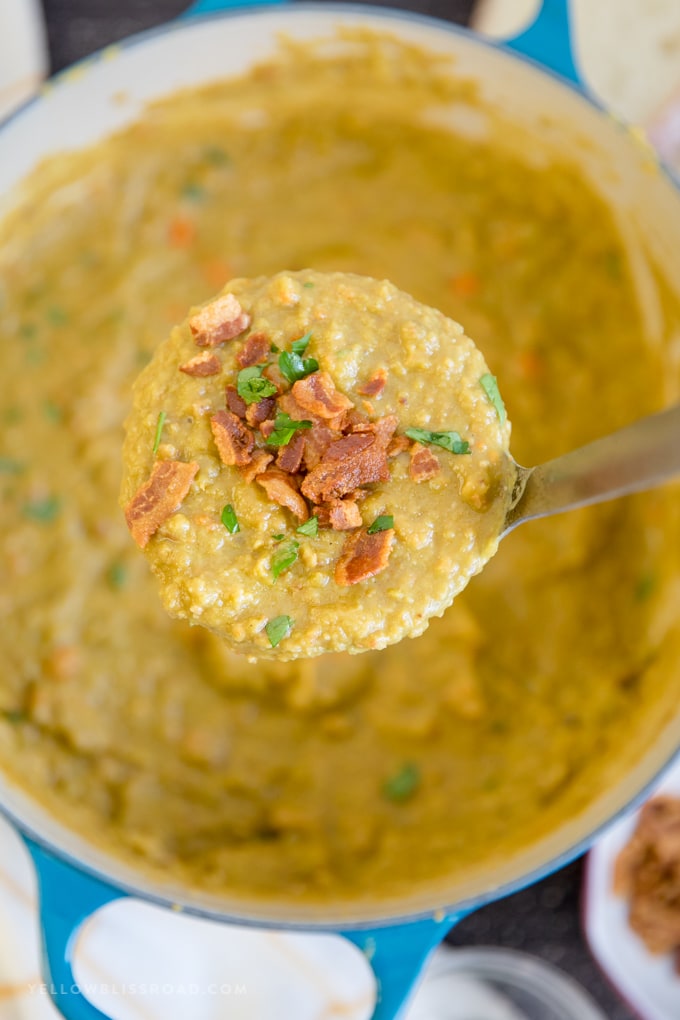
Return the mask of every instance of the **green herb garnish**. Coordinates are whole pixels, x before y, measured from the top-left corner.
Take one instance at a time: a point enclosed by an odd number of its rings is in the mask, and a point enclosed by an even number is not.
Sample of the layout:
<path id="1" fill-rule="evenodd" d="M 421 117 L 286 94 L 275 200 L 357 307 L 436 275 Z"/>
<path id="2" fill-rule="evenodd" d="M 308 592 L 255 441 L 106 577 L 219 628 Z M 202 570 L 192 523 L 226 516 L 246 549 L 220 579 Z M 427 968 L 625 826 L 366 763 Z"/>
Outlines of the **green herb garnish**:
<path id="1" fill-rule="evenodd" d="M 205 196 L 205 188 L 200 184 L 196 182 L 189 182 L 184 185 L 181 193 L 183 198 L 192 202 L 201 202 Z"/>
<path id="2" fill-rule="evenodd" d="M 394 525 L 393 515 L 379 515 L 367 529 L 367 534 L 373 534 L 387 530 L 392 529 Z"/>
<path id="3" fill-rule="evenodd" d="M 271 381 L 262 375 L 263 366 L 250 366 L 240 371 L 237 378 L 237 392 L 247 404 L 252 404 L 277 393 L 277 388 Z"/>
<path id="4" fill-rule="evenodd" d="M 281 541 L 285 538 L 285 534 L 281 533 L 282 534 L 277 534 L 273 536 L 273 540 L 277 542 Z"/>
<path id="5" fill-rule="evenodd" d="M 304 288 L 312 288 L 315 286 L 314 282 L 310 281 L 306 281 L 303 285 Z"/>
<path id="6" fill-rule="evenodd" d="M 316 537 L 318 533 L 318 516 L 312 516 L 305 522 L 296 529 L 296 532 L 307 537 Z"/>
<path id="7" fill-rule="evenodd" d="M 271 646 L 273 648 L 277 646 L 283 638 L 288 636 L 294 625 L 294 621 L 287 615 L 279 615 L 266 623 L 265 630 Z"/>
<path id="8" fill-rule="evenodd" d="M 61 407 L 60 407 L 52 401 L 46 400 L 43 405 L 43 411 L 47 419 L 55 424 L 61 423 L 64 417 L 64 413 Z"/>
<path id="9" fill-rule="evenodd" d="M 455 454 L 470 454 L 470 447 L 468 442 L 463 440 L 458 432 L 454 431 L 444 432 L 438 432 L 417 428 L 405 429 L 405 435 L 410 438 L 423 444 L 430 444 L 439 446 Z"/>
<path id="10" fill-rule="evenodd" d="M 267 440 L 268 445 L 282 446 L 287 445 L 293 437 L 296 431 L 302 429 L 307 429 L 312 427 L 312 422 L 308 420 L 293 420 L 284 412 L 278 412 L 275 419 L 273 431 Z"/>
<path id="11" fill-rule="evenodd" d="M 300 355 L 304 354 L 312 338 L 312 333 L 310 331 L 302 337 L 292 342 L 291 347 L 293 353 Z"/>
<path id="12" fill-rule="evenodd" d="M 64 309 L 56 305 L 55 306 L 51 306 L 47 309 L 46 314 L 48 321 L 52 326 L 59 327 L 65 325 L 68 321 L 68 316 Z"/>
<path id="13" fill-rule="evenodd" d="M 272 342 L 270 345 L 270 352 L 273 353 L 279 353 L 280 349 L 276 344 Z"/>
<path id="14" fill-rule="evenodd" d="M 163 429 L 166 421 L 167 416 L 165 411 L 160 411 L 158 416 L 154 442 L 152 452 L 155 457 L 157 454 L 160 446 Z"/>
<path id="15" fill-rule="evenodd" d="M 419 767 L 412 763 L 407 763 L 397 772 L 386 780 L 383 786 L 383 792 L 386 798 L 397 803 L 403 802 L 411 798 L 417 790 L 421 780 Z"/>
<path id="16" fill-rule="evenodd" d="M 228 504 L 224 506 L 221 515 L 221 521 L 222 523 L 230 534 L 234 534 L 240 531 L 240 526 L 236 514 L 232 505 Z"/>
<path id="17" fill-rule="evenodd" d="M 28 713 L 20 709 L 9 709 L 7 710 L 3 710 L 0 714 L 9 724 L 16 725 L 28 721 L 29 719 Z"/>
<path id="18" fill-rule="evenodd" d="M 507 417 L 505 406 L 498 387 L 497 378 L 490 373 L 486 373 L 480 378 L 479 382 L 488 398 L 496 410 L 501 425 L 505 424 Z"/>
<path id="19" fill-rule="evenodd" d="M 23 507 L 23 515 L 29 519 L 42 523 L 50 523 L 55 520 L 58 515 L 61 508 L 61 503 L 59 498 L 55 496 L 50 496 L 41 500 L 37 500 L 27 503 Z"/>
<path id="20" fill-rule="evenodd" d="M 289 382 L 293 383 L 318 370 L 319 366 L 318 361 L 313 358 L 302 358 L 312 338 L 312 334 L 308 333 L 291 344 L 291 352 L 283 351 L 279 356 L 278 363 L 280 371 Z"/>
<path id="21" fill-rule="evenodd" d="M 272 558 L 271 565 L 271 569 L 274 580 L 277 580 L 280 575 L 288 569 L 296 562 L 298 556 L 299 542 L 292 540 L 285 545 L 279 547 Z"/>
<path id="22" fill-rule="evenodd" d="M 654 573 L 649 572 L 640 576 L 634 588 L 634 597 L 637 602 L 645 602 L 653 595 L 657 586 L 657 578 Z"/>
<path id="23" fill-rule="evenodd" d="M 0 474 L 18 474 L 22 472 L 25 467 L 24 463 L 14 458 L 4 456 L 0 456 Z"/>
<path id="24" fill-rule="evenodd" d="M 218 146 L 212 145 L 205 148 L 205 158 L 214 166 L 222 166 L 227 165 L 231 162 L 230 155 Z"/>
<path id="25" fill-rule="evenodd" d="M 125 585 L 127 578 L 127 568 L 121 561 L 115 561 L 109 567 L 107 573 L 107 579 L 110 586 L 115 590 L 120 590 Z"/>

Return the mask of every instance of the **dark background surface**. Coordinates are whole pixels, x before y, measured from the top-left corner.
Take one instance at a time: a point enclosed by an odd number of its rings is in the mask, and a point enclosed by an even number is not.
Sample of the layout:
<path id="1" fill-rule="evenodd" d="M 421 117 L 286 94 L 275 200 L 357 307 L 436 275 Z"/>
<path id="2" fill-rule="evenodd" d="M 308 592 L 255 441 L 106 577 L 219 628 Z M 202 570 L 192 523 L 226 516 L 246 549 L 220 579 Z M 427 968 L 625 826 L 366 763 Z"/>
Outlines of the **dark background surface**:
<path id="1" fill-rule="evenodd" d="M 610 989 L 590 956 L 581 932 L 580 909 L 582 862 L 576 862 L 532 887 L 479 910 L 461 922 L 448 939 L 455 946 L 490 945 L 521 949 L 544 958 L 567 972 L 588 990 L 611 1020 L 634 1020 L 633 1015 Z M 177 15 L 188 6 L 187 0 L 43 0 L 47 24 L 52 70 L 56 71 L 93 51 L 131 34 L 164 22 Z M 418 11 L 466 24 L 475 0 L 390 0 L 389 6 Z"/>

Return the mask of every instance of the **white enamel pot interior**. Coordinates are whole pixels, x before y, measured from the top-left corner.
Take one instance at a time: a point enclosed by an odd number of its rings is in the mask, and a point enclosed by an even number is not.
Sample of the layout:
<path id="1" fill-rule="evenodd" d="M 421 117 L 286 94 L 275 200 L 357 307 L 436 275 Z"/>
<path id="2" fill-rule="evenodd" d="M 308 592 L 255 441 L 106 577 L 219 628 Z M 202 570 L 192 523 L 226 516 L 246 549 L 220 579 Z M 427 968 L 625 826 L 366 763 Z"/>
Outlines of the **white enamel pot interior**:
<path id="1" fill-rule="evenodd" d="M 60 150 L 88 145 L 136 118 L 146 102 L 182 88 L 241 73 L 274 50 L 279 32 L 300 40 L 330 35 L 340 25 L 357 25 L 390 32 L 408 41 L 454 57 L 460 74 L 476 81 L 485 104 L 501 109 L 518 127 L 518 139 L 531 159 L 544 160 L 552 149 L 568 152 L 582 164 L 583 171 L 617 208 L 642 263 L 645 249 L 652 251 L 680 292 L 680 198 L 667 174 L 650 170 L 650 154 L 623 129 L 572 88 L 529 62 L 442 22 L 378 8 L 299 4 L 289 7 L 269 7 L 176 23 L 114 48 L 60 77 L 0 131 L 0 212 L 11 188 L 42 158 Z M 261 923 L 343 928 L 348 925 L 427 916 L 440 909 L 463 910 L 543 875 L 579 852 L 602 826 L 640 794 L 670 758 L 680 742 L 680 715 L 661 716 L 647 753 L 608 789 L 599 790 L 581 815 L 567 819 L 554 832 L 491 869 L 481 860 L 476 871 L 399 899 L 369 905 L 330 901 L 322 906 L 292 903 L 284 908 L 239 899 L 238 891 L 218 897 L 181 888 L 169 874 L 166 882 L 153 881 L 86 843 L 0 775 L 0 802 L 22 831 L 81 868 L 139 896 L 220 917 Z M 647 326 L 652 333 L 659 328 L 653 301 L 647 303 Z M 476 116 L 473 129 L 483 130 L 483 118 Z M 115 100 L 122 90 L 129 99 L 124 105 Z M 470 120 L 452 113 L 452 124 Z"/>

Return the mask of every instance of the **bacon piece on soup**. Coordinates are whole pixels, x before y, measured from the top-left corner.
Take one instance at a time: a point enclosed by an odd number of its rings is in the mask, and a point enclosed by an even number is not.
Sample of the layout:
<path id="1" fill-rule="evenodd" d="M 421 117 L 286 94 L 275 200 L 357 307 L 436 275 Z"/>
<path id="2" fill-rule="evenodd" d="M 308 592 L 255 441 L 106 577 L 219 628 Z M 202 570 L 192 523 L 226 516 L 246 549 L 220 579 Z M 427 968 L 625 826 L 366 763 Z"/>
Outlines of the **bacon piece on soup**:
<path id="1" fill-rule="evenodd" d="M 169 460 L 155 462 L 149 479 L 137 491 L 125 508 L 125 517 L 132 536 L 140 548 L 144 548 L 158 529 L 181 505 L 199 468 L 198 464 L 194 462 L 187 463 Z"/>
<path id="2" fill-rule="evenodd" d="M 253 434 L 236 415 L 229 411 L 219 411 L 210 418 L 212 433 L 222 462 L 227 465 L 244 466 L 250 462 L 254 441 Z"/>
<path id="3" fill-rule="evenodd" d="M 232 294 L 225 294 L 205 306 L 189 319 L 189 325 L 197 347 L 213 347 L 235 338 L 247 329 L 251 320 L 249 315 L 245 313 L 236 297 Z"/>
<path id="4" fill-rule="evenodd" d="M 387 566 L 394 539 L 394 529 L 390 529 L 370 534 L 364 529 L 347 537 L 341 556 L 335 567 L 335 582 L 341 586 L 348 586 L 370 578 L 381 572 Z"/>

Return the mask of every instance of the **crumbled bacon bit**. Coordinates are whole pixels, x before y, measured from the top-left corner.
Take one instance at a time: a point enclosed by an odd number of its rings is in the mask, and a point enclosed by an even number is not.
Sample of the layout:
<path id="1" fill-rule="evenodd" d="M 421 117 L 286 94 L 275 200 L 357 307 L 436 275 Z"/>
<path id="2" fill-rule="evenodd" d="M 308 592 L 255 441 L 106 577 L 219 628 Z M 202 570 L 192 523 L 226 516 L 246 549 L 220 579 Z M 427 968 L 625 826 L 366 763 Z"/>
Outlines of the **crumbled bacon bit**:
<path id="1" fill-rule="evenodd" d="M 224 464 L 242 466 L 248 464 L 251 460 L 251 453 L 254 443 L 254 438 L 253 434 L 236 415 L 229 411 L 219 411 L 209 419 L 213 435 L 221 459 Z"/>
<path id="2" fill-rule="evenodd" d="M 289 443 L 281 447 L 279 451 L 276 463 L 278 468 L 285 472 L 293 474 L 299 471 L 302 463 L 306 442 L 306 437 L 301 431 L 297 431 Z"/>
<path id="3" fill-rule="evenodd" d="M 318 465 L 331 443 L 338 438 L 337 433 L 326 426 L 322 424 L 313 424 L 312 428 L 306 431 L 304 453 L 304 469 L 309 472 Z"/>
<path id="4" fill-rule="evenodd" d="M 349 586 L 374 576 L 383 570 L 387 566 L 394 538 L 394 528 L 368 535 L 364 529 L 353 534 L 346 539 L 342 554 L 335 567 L 335 581 L 340 586 Z"/>
<path id="5" fill-rule="evenodd" d="M 412 445 L 408 437 L 402 434 L 394 436 L 390 442 L 387 449 L 387 454 L 388 460 L 403 452 L 406 452 Z"/>
<path id="6" fill-rule="evenodd" d="M 357 503 L 347 499 L 333 501 L 329 506 L 329 522 L 331 527 L 335 530 L 352 530 L 361 527 L 362 523 L 362 518 Z"/>
<path id="7" fill-rule="evenodd" d="M 432 479 L 440 472 L 440 464 L 436 455 L 429 449 L 425 446 L 419 443 L 414 443 L 410 453 L 409 476 L 412 481 L 418 483 Z"/>
<path id="8" fill-rule="evenodd" d="M 278 393 L 282 393 L 289 388 L 289 382 L 281 372 L 277 364 L 274 363 L 266 366 L 261 374 L 276 386 Z"/>
<path id="9" fill-rule="evenodd" d="M 246 420 L 251 427 L 256 427 L 274 416 L 276 408 L 276 401 L 274 397 L 265 397 L 260 400 L 247 406 L 246 415 Z"/>
<path id="10" fill-rule="evenodd" d="M 240 418 L 245 418 L 247 411 L 247 405 L 234 386 L 228 385 L 225 392 L 226 398 L 226 405 L 229 410 Z"/>
<path id="11" fill-rule="evenodd" d="M 149 479 L 137 491 L 125 508 L 125 515 L 128 526 L 133 538 L 140 548 L 144 548 L 158 529 L 179 507 L 186 496 L 200 465 L 194 462 L 188 463 L 169 460 L 155 461 L 155 463 Z"/>
<path id="12" fill-rule="evenodd" d="M 260 431 L 265 440 L 268 440 L 274 431 L 275 429 L 275 421 L 272 419 L 265 419 L 259 426 Z"/>
<path id="13" fill-rule="evenodd" d="M 279 396 L 278 401 L 278 406 L 281 411 L 285 413 L 292 419 L 296 421 L 310 420 L 315 424 L 327 426 L 327 423 L 322 421 L 319 417 L 304 409 L 301 404 L 297 401 L 292 391 L 289 391 Z"/>
<path id="14" fill-rule="evenodd" d="M 275 468 L 269 468 L 264 472 L 256 477 L 256 482 L 264 488 L 269 498 L 274 502 L 289 509 L 301 522 L 307 521 L 309 514 L 305 501 L 295 487 L 292 477 Z"/>
<path id="15" fill-rule="evenodd" d="M 250 316 L 244 312 L 239 302 L 233 294 L 225 294 L 205 306 L 189 320 L 189 325 L 197 347 L 209 347 L 216 346 L 234 338 L 242 333 L 250 324 Z"/>
<path id="16" fill-rule="evenodd" d="M 386 447 L 391 437 L 390 428 L 394 429 L 387 418 L 372 424 L 370 431 L 346 435 L 330 444 L 320 462 L 305 478 L 301 486 L 303 494 L 314 503 L 326 502 L 340 498 L 359 486 L 373 482 L 389 480 L 390 475 L 386 455 Z"/>
<path id="17" fill-rule="evenodd" d="M 267 360 L 270 350 L 270 339 L 263 333 L 257 332 L 249 335 L 241 349 L 236 356 L 236 362 L 241 369 L 259 364 Z"/>
<path id="18" fill-rule="evenodd" d="M 179 366 L 180 371 L 192 377 L 206 377 L 218 374 L 221 369 L 221 362 L 215 353 L 205 352 L 191 359 L 187 362 Z"/>
<path id="19" fill-rule="evenodd" d="M 272 454 L 260 449 L 255 449 L 252 454 L 252 459 L 250 463 L 240 469 L 242 477 L 248 483 L 252 483 L 257 476 L 264 472 L 268 465 L 272 462 L 274 458 Z"/>
<path id="20" fill-rule="evenodd" d="M 375 397 L 381 394 L 386 385 L 387 377 L 384 369 L 378 369 L 374 375 L 365 383 L 361 386 L 357 388 L 357 393 L 363 396 L 370 397 Z"/>
<path id="21" fill-rule="evenodd" d="M 328 373 L 323 371 L 317 371 L 295 382 L 292 389 L 292 393 L 295 399 L 305 412 L 310 412 L 323 419 L 336 419 L 354 407 L 353 402 L 346 396 L 337 390 L 332 379 Z"/>
<path id="22" fill-rule="evenodd" d="M 370 419 L 356 408 L 348 411 L 345 415 L 343 423 L 343 431 L 360 431 L 370 423 Z"/>

